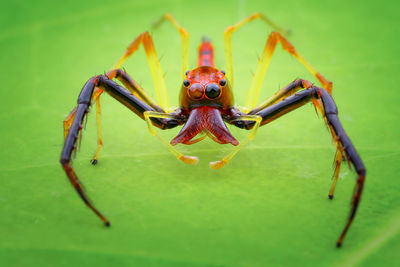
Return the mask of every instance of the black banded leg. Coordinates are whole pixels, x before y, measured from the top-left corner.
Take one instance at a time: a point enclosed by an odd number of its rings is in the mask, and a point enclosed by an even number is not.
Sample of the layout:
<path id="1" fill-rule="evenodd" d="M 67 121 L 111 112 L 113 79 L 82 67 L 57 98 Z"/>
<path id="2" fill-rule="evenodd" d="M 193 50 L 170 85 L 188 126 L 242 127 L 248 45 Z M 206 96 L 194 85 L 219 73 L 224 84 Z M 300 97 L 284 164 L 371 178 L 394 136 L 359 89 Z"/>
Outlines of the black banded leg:
<path id="1" fill-rule="evenodd" d="M 125 87 L 128 91 L 153 108 L 159 112 L 164 112 L 164 110 L 146 93 L 144 89 L 129 76 L 124 70 L 120 69 L 115 69 L 110 71 L 105 75 L 110 79 L 116 79 L 120 81 Z M 97 164 L 100 152 L 103 146 L 103 143 L 101 129 L 101 116 L 100 97 L 103 91 L 99 88 L 95 88 L 94 94 L 92 98 L 92 102 L 96 100 L 96 119 L 98 134 L 98 144 L 96 152 L 91 162 L 94 166 Z"/>
<path id="2" fill-rule="evenodd" d="M 126 89 L 110 79 L 106 76 L 102 75 L 98 77 L 98 87 L 104 90 L 110 95 L 128 108 L 144 120 L 145 120 L 144 112 L 151 111 L 156 112 L 156 110 L 148 104 L 143 101 L 134 95 Z M 176 119 L 168 118 L 151 118 L 153 125 L 161 129 L 170 129 L 184 123 L 177 118 Z"/>
<path id="3" fill-rule="evenodd" d="M 71 183 L 81 198 L 88 207 L 103 221 L 106 226 L 110 226 L 110 222 L 96 209 L 89 199 L 80 181 L 71 164 L 71 155 L 74 150 L 80 133 L 82 129 L 82 124 L 84 119 L 88 112 L 95 87 L 99 87 L 100 89 L 104 90 L 143 119 L 145 111 L 155 111 L 154 109 L 133 95 L 125 89 L 109 79 L 105 76 L 97 76 L 88 80 L 84 86 L 78 98 L 78 105 L 70 115 L 67 121 L 70 126 L 66 135 L 63 149 L 61 155 L 60 162 L 65 172 Z M 167 118 L 152 118 L 151 120 L 154 125 L 162 129 L 167 129 L 175 127 L 179 124 L 178 120 Z"/>
<path id="4" fill-rule="evenodd" d="M 89 109 L 90 102 L 96 82 L 96 78 L 91 78 L 84 86 L 79 96 L 78 100 L 78 104 L 75 110 L 72 123 L 70 127 L 67 135 L 65 139 L 64 147 L 62 152 L 60 161 L 71 183 L 81 198 L 88 207 L 103 221 L 106 226 L 110 226 L 110 223 L 93 205 L 88 198 L 83 187 L 71 165 L 71 154 L 74 149 L 76 149 L 76 144 L 78 137 L 79 133 L 82 129 L 82 123 Z"/>
<path id="5" fill-rule="evenodd" d="M 288 97 L 294 94 L 298 91 L 302 89 L 310 89 L 313 85 L 312 83 L 306 80 L 302 79 L 297 79 L 284 88 L 278 91 L 278 92 L 258 106 L 250 111 L 249 114 L 255 114 L 268 107 L 279 102 Z M 336 185 L 339 175 L 340 168 L 343 157 L 343 148 L 340 142 L 338 142 L 335 132 L 331 129 L 332 136 L 334 137 L 336 145 L 335 166 L 335 170 L 334 172 L 332 185 L 328 195 L 329 199 L 333 199 Z M 324 118 L 326 118 L 322 104 L 321 99 L 312 101 L 316 109 L 318 108 Z"/>
<path id="6" fill-rule="evenodd" d="M 151 98 L 141 86 L 133 80 L 133 78 L 128 75 L 124 70 L 120 69 L 114 69 L 107 73 L 107 77 L 112 80 L 116 79 L 123 83 L 123 84 L 127 90 L 144 102 L 153 108 L 158 112 L 165 112 L 156 102 L 155 100 Z"/>
<path id="7" fill-rule="evenodd" d="M 288 97 L 294 94 L 298 91 L 302 89 L 306 89 L 312 87 L 312 85 L 309 81 L 301 79 L 297 79 L 284 88 L 280 90 L 271 97 L 250 111 L 249 114 L 253 115 L 262 110 L 274 104 L 279 102 Z"/>
<path id="8" fill-rule="evenodd" d="M 324 117 L 333 135 L 334 139 L 338 142 L 340 147 L 348 159 L 354 167 L 358 175 L 353 196 L 352 198 L 350 215 L 344 229 L 337 242 L 337 246 L 340 247 L 345 236 L 355 216 L 360 200 L 365 179 L 366 171 L 365 167 L 355 148 L 348 137 L 339 120 L 337 108 L 335 103 L 330 94 L 324 89 L 312 86 L 307 89 L 309 90 L 304 90 L 262 110 L 255 113 L 257 115 L 262 117 L 261 125 L 267 124 L 287 113 L 302 106 L 310 101 L 321 100 L 322 102 L 324 113 Z M 237 123 L 247 128 L 253 127 L 245 122 Z M 249 113 L 253 114 L 251 110 Z"/>
<path id="9" fill-rule="evenodd" d="M 331 125 L 328 123 L 327 119 L 322 102 L 322 98 L 315 98 L 311 101 L 314 103 L 318 101 L 318 104 L 320 104 L 322 114 L 332 134 L 332 136 L 336 145 L 335 166 L 332 185 L 328 195 L 329 199 L 333 199 L 333 196 L 339 174 L 340 166 L 343 158 L 344 152 L 343 146 Z M 288 96 L 292 95 L 296 91 L 303 88 L 306 89 L 310 89 L 314 87 L 309 81 L 301 79 L 297 79 L 286 87 L 278 92 L 277 94 L 265 102 L 264 103 L 270 102 L 277 103 Z M 261 111 L 262 104 L 249 112 L 249 114 L 256 114 Z M 240 126 L 246 128 L 250 128 L 253 126 L 247 122 L 248 123 Z M 332 102 L 334 109 L 337 113 L 336 105 Z M 272 106 L 269 103 L 265 108 Z M 262 125 L 266 123 L 263 121 Z M 301 105 L 303 103 L 297 103 Z"/>

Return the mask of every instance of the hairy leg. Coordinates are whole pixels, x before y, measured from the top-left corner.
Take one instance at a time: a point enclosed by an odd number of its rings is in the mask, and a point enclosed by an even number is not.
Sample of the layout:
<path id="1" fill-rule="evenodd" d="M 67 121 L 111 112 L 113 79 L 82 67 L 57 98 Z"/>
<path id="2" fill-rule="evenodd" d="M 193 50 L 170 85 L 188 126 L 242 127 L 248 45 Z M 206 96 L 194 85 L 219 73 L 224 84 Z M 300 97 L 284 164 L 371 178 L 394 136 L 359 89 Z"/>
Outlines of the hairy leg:
<path id="1" fill-rule="evenodd" d="M 152 107 L 142 101 L 127 90 L 110 79 L 106 76 L 101 75 L 89 79 L 84 86 L 78 98 L 78 104 L 72 113 L 67 118 L 64 122 L 68 129 L 66 134 L 64 128 L 65 141 L 61 155 L 60 162 L 69 180 L 81 198 L 88 207 L 104 222 L 107 227 L 110 223 L 94 206 L 87 196 L 83 186 L 72 166 L 71 156 L 73 151 L 76 151 L 77 142 L 82 130 L 83 121 L 87 114 L 93 98 L 98 92 L 95 88 L 105 91 L 132 111 L 143 119 L 145 119 L 145 112 L 156 112 Z M 173 128 L 181 123 L 178 118 L 153 118 L 151 122 L 156 126 L 162 129 L 168 129 Z"/>
<path id="2" fill-rule="evenodd" d="M 158 102 L 163 110 L 168 111 L 170 107 L 167 92 L 162 70 L 158 59 L 153 40 L 151 36 L 148 32 L 144 32 L 134 39 L 134 40 L 128 47 L 126 51 L 123 56 L 119 59 L 112 69 L 119 69 L 126 60 L 134 53 L 138 50 L 141 44 L 142 44 L 145 50 L 150 69 L 152 74 L 156 92 Z"/>
<path id="3" fill-rule="evenodd" d="M 160 27 L 163 22 L 170 22 L 179 33 L 181 37 L 182 53 L 182 79 L 186 78 L 185 77 L 185 74 L 188 69 L 189 53 L 189 35 L 186 29 L 180 26 L 180 25 L 171 14 L 167 13 L 168 14 L 163 15 L 157 22 L 153 24 L 153 28 L 155 29 L 159 27 Z"/>
<path id="4" fill-rule="evenodd" d="M 257 12 L 235 24 L 226 28 L 224 34 L 225 55 L 226 59 L 226 73 L 228 79 L 233 87 L 234 83 L 234 73 L 232 53 L 232 33 L 236 31 L 243 26 L 250 22 L 254 20 L 259 19 L 263 21 L 277 31 L 282 33 L 287 32 L 278 26 L 274 23 L 267 17 L 261 13 Z"/>
<path id="5" fill-rule="evenodd" d="M 180 160 L 185 163 L 190 164 L 195 164 L 198 162 L 198 158 L 196 157 L 191 156 L 187 156 L 180 152 L 161 136 L 158 134 L 152 122 L 152 118 L 165 119 L 171 119 L 175 118 L 169 114 L 151 111 L 146 111 L 144 114 L 146 122 L 147 122 L 150 134 L 157 137 L 174 155 L 178 160 Z"/>
<path id="6" fill-rule="evenodd" d="M 245 108 L 248 111 L 254 108 L 257 104 L 258 98 L 264 78 L 265 76 L 271 60 L 277 44 L 280 43 L 282 46 L 283 50 L 294 56 L 301 63 L 312 73 L 327 91 L 331 94 L 332 88 L 332 83 L 323 76 L 307 61 L 301 56 L 290 42 L 281 34 L 277 32 L 272 32 L 269 36 L 266 43 L 263 53 L 259 61 L 249 89 L 248 95 Z M 320 109 L 322 114 L 321 105 L 317 105 Z M 313 103 L 316 105 L 319 103 L 315 102 Z"/>
<path id="7" fill-rule="evenodd" d="M 308 90 L 304 90 L 264 109 L 254 113 L 262 118 L 261 125 L 265 125 L 271 122 L 287 113 L 315 100 L 321 100 L 324 118 L 330 129 L 337 146 L 337 153 L 335 157 L 335 161 L 336 165 L 334 175 L 334 181 L 328 197 L 332 198 L 339 170 L 343 153 L 354 167 L 358 175 L 351 204 L 350 216 L 344 229 L 337 242 L 337 246 L 340 247 L 345 236 L 354 218 L 360 201 L 366 174 L 366 170 L 364 165 L 354 146 L 347 135 L 339 120 L 337 108 L 335 103 L 329 92 L 324 89 L 313 86 L 309 86 Z"/>
<path id="8" fill-rule="evenodd" d="M 262 118 L 260 116 L 256 115 L 242 115 L 231 120 L 230 123 L 234 123 L 235 121 L 246 122 L 254 122 L 253 126 L 254 125 L 246 139 L 242 141 L 226 156 L 221 160 L 219 161 L 210 162 L 210 167 L 213 169 L 218 169 L 222 167 L 228 163 L 239 151 L 241 149 L 250 141 L 254 139 L 261 122 Z"/>

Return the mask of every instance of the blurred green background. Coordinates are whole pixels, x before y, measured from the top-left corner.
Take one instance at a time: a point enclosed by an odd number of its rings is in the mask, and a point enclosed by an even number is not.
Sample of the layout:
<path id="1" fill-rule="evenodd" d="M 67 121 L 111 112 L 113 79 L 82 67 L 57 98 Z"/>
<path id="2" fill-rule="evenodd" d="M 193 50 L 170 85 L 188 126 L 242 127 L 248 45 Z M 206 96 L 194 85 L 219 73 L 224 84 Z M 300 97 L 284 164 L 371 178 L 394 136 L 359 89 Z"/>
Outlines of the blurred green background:
<path id="1" fill-rule="evenodd" d="M 399 5 L 397 1 L 156 1 L 90 1 L 3 1 L 0 13 L 1 82 L 0 129 L 0 266 L 134 265 L 139 266 L 237 266 L 304 265 L 309 266 L 400 265 L 400 175 L 399 42 Z M 217 67 L 224 68 L 223 32 L 226 27 L 255 12 L 261 12 L 292 33 L 288 38 L 305 58 L 334 84 L 333 95 L 339 108 L 340 119 L 367 167 L 367 182 L 358 215 L 341 249 L 336 249 L 335 244 L 348 216 L 350 199 L 355 181 L 355 173 L 343 165 L 334 201 L 329 201 L 327 196 L 331 181 L 334 151 L 330 137 L 321 119 L 316 117 L 313 106 L 308 105 L 260 129 L 257 138 L 247 146 L 224 169 L 212 171 L 207 162 L 218 160 L 232 148 L 207 140 L 192 146 L 180 146 L 186 154 L 199 156 L 200 164 L 193 166 L 180 163 L 149 133 L 143 121 L 106 94 L 102 99 L 104 147 L 97 167 L 90 166 L 89 160 L 96 149 L 95 113 L 91 111 L 80 151 L 73 164 L 95 204 L 111 221 L 112 227 L 107 229 L 81 201 L 67 180 L 58 161 L 63 144 L 62 121 L 74 106 L 82 86 L 88 78 L 109 70 L 135 36 L 149 28 L 165 12 L 171 13 L 190 32 L 190 66 L 195 68 L 197 47 L 202 36 L 207 34 L 214 42 Z M 238 105 L 243 105 L 252 74 L 270 29 L 259 20 L 233 35 L 233 47 L 236 78 L 234 92 Z M 176 106 L 181 82 L 180 38 L 170 25 L 166 24 L 153 33 L 172 103 Z M 299 76 L 317 82 L 301 64 L 278 47 L 262 89 L 260 102 Z M 154 96 L 152 80 L 143 50 L 128 61 L 124 68 Z M 233 133 L 241 141 L 248 133 L 232 128 Z M 171 139 L 179 130 L 161 133 Z"/>

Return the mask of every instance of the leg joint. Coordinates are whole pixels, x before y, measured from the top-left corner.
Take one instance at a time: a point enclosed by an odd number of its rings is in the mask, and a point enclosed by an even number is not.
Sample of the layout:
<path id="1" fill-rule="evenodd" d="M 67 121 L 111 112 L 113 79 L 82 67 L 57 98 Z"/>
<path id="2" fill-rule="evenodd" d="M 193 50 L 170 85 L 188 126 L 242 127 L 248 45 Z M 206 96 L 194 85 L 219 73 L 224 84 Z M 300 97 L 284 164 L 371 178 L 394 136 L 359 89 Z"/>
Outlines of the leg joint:
<path id="1" fill-rule="evenodd" d="M 63 166 L 63 167 L 68 164 L 69 164 L 69 157 L 67 157 L 63 155 L 60 160 L 60 162 Z"/>
<path id="2" fill-rule="evenodd" d="M 338 113 L 337 107 L 333 99 L 329 93 L 328 92 L 328 91 L 322 88 L 319 88 L 315 87 L 317 90 L 319 98 L 322 100 L 325 112 L 325 115 L 337 115 Z"/>
<path id="3" fill-rule="evenodd" d="M 88 80 L 84 86 L 78 98 L 78 104 L 85 104 L 89 105 L 91 100 L 94 88 L 97 86 L 98 80 L 100 76 L 95 76 Z"/>

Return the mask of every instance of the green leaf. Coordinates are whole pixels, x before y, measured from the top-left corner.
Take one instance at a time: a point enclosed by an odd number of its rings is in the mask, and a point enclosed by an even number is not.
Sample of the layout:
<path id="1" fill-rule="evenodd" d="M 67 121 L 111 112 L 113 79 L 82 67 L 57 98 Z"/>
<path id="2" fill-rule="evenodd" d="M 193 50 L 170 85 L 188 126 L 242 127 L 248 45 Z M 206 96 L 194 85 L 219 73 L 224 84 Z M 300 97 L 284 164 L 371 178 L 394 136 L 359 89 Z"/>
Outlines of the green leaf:
<path id="1" fill-rule="evenodd" d="M 346 1 L 323 3 L 319 1 L 274 1 L 140 1 L 76 1 L 23 1 L 2 3 L 0 40 L 2 81 L 0 113 L 0 215 L 0 266 L 107 265 L 164 266 L 228 266 L 305 265 L 310 266 L 399 265 L 400 233 L 400 182 L 399 105 L 399 52 L 398 2 Z M 62 121 L 73 108 L 83 84 L 91 77 L 109 70 L 133 39 L 166 12 L 170 12 L 190 33 L 190 68 L 196 67 L 197 47 L 203 34 L 214 40 L 216 67 L 225 68 L 223 34 L 224 28 L 257 11 L 264 13 L 280 26 L 292 30 L 288 38 L 308 61 L 334 84 L 333 95 L 338 106 L 340 119 L 367 167 L 367 179 L 359 211 L 341 249 L 335 249 L 335 243 L 345 224 L 356 176 L 354 172 L 343 165 L 334 200 L 330 201 L 327 196 L 331 181 L 334 150 L 322 119 L 317 117 L 312 106 L 307 105 L 260 129 L 256 138 L 222 169 L 215 171 L 208 168 L 208 162 L 220 159 L 233 148 L 229 145 L 220 145 L 208 139 L 192 146 L 177 146 L 187 154 L 198 156 L 201 162 L 194 166 L 181 163 L 159 142 L 149 134 L 145 122 L 107 95 L 102 96 L 102 119 L 104 146 L 97 167 L 89 162 L 96 148 L 96 119 L 92 108 L 74 167 L 94 203 L 112 223 L 109 229 L 85 206 L 69 183 L 59 163 L 63 140 Z M 233 47 L 235 70 L 235 99 L 239 106 L 244 104 L 250 80 L 270 29 L 258 20 L 233 34 Z M 165 76 L 171 103 L 176 106 L 181 82 L 181 54 L 180 37 L 169 24 L 152 32 Z M 317 82 L 301 64 L 278 47 L 267 74 L 259 101 L 263 100 L 298 77 Z M 126 63 L 126 70 L 154 97 L 153 83 L 143 49 Z M 248 133 L 232 128 L 232 133 L 241 141 Z M 180 129 L 160 133 L 170 140 Z"/>

